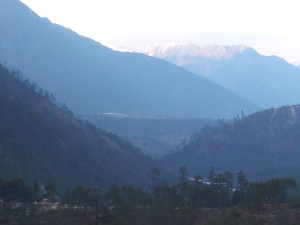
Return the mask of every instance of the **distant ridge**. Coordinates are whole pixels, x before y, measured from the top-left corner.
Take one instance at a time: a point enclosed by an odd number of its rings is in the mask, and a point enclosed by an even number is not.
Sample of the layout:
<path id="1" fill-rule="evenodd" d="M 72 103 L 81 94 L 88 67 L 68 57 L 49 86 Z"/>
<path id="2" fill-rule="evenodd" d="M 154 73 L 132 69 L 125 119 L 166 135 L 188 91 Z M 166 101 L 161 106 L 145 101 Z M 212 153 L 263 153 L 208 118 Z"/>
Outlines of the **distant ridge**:
<path id="1" fill-rule="evenodd" d="M 265 108 L 296 104 L 300 103 L 300 71 L 293 65 L 286 62 L 285 60 L 275 56 L 263 56 L 250 47 L 242 45 L 224 46 L 208 46 L 200 47 L 195 44 L 187 43 L 162 44 L 148 49 L 147 54 L 165 59 L 177 65 L 181 66 L 230 90 L 245 98 L 257 103 Z"/>
<path id="2" fill-rule="evenodd" d="M 247 111 L 254 111 L 259 108 L 257 105 L 207 80 L 163 60 L 141 54 L 114 51 L 90 39 L 80 36 L 74 32 L 58 25 L 52 24 L 49 20 L 40 18 L 26 6 L 17 0 L 0 1 L 0 27 L 1 31 L 0 38 L 0 62 L 4 62 L 8 66 L 20 70 L 33 81 L 43 88 L 52 92 L 60 102 L 64 102 L 76 113 L 117 113 L 150 116 L 201 117 L 209 118 L 231 117 L 242 110 Z"/>

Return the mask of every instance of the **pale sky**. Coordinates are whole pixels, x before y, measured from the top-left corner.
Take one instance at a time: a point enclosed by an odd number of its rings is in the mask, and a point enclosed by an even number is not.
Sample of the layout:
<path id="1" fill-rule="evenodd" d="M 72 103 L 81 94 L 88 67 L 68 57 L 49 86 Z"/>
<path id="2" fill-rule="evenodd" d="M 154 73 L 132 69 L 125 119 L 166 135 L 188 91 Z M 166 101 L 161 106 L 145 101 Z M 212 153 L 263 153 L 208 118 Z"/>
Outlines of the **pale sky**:
<path id="1" fill-rule="evenodd" d="M 21 0 L 39 15 L 48 18 L 53 22 L 69 28 L 80 34 L 91 38 L 105 45 L 125 48 L 137 51 L 143 51 L 149 46 L 160 43 L 171 42 L 192 42 L 201 46 L 211 44 L 224 45 L 244 44 L 252 47 L 264 55 L 276 55 L 282 57 L 291 62 L 300 61 L 300 30 L 299 26 L 300 18 L 300 2 L 296 0 L 173 0 L 57 0 Z"/>

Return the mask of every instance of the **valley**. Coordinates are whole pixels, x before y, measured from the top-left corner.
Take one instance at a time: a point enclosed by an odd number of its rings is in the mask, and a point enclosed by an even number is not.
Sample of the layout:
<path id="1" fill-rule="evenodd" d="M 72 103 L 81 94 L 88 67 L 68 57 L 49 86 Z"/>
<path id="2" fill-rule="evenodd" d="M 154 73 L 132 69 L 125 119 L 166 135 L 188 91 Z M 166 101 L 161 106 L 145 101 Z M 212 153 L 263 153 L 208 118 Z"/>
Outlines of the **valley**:
<path id="1" fill-rule="evenodd" d="M 0 211 L 0 225 L 85 225 L 96 224 L 133 225 L 137 224 L 152 225 L 296 225 L 300 217 L 300 193 L 298 187 L 300 179 L 300 69 L 280 57 L 263 55 L 253 48 L 246 45 L 212 45 L 200 46 L 190 43 L 161 44 L 150 48 L 144 53 L 129 51 L 117 51 L 39 15 L 20 0 L 0 0 Z"/>
<path id="2" fill-rule="evenodd" d="M 166 154 L 177 150 L 189 141 L 192 135 L 200 131 L 205 126 L 213 126 L 217 125 L 217 120 L 211 119 L 196 119 L 182 118 L 160 117 L 151 117 L 133 116 L 116 114 L 86 114 L 81 116 L 101 128 L 112 132 L 130 141 L 135 146 L 139 148 L 144 153 L 153 158 L 158 158 Z"/>

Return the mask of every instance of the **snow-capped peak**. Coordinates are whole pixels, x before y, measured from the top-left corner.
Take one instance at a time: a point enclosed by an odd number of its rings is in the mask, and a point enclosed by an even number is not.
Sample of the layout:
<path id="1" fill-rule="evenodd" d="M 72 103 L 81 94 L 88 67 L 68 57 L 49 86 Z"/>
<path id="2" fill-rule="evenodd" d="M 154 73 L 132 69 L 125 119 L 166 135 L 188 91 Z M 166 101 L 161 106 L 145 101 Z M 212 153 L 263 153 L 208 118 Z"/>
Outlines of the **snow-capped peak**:
<path id="1" fill-rule="evenodd" d="M 224 46 L 210 45 L 209 46 L 205 46 L 201 48 L 201 53 L 200 53 L 202 57 L 216 59 L 230 59 L 246 51 L 251 49 L 250 47 L 243 45 Z"/>
<path id="2" fill-rule="evenodd" d="M 164 44 L 159 44 L 152 47 L 147 48 L 146 53 L 150 56 L 162 57 L 166 57 L 171 54 L 182 55 L 197 55 L 201 48 L 195 44 L 191 43 L 168 43 Z"/>
<path id="3" fill-rule="evenodd" d="M 210 58 L 211 59 L 222 60 L 230 59 L 243 52 L 252 49 L 249 47 L 244 45 L 222 46 L 224 45 L 217 46 L 219 45 L 210 45 L 202 47 L 202 48 L 197 45 L 193 43 L 169 43 L 165 44 L 160 44 L 153 47 L 147 49 L 146 54 L 157 57 L 162 58 L 177 58 L 187 57 L 191 58 L 196 57 Z"/>

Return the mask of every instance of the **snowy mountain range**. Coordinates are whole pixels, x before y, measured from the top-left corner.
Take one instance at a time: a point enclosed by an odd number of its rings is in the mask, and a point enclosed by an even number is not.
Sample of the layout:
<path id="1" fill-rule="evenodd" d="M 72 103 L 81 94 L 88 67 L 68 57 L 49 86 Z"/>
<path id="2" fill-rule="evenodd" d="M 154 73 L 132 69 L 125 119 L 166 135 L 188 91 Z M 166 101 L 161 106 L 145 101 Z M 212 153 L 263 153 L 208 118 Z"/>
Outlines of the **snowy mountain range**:
<path id="1" fill-rule="evenodd" d="M 202 47 L 202 48 L 195 44 L 191 43 L 169 43 L 165 44 L 161 44 L 151 47 L 146 50 L 147 55 L 156 57 L 160 58 L 171 59 L 176 60 L 180 62 L 184 65 L 187 61 L 191 61 L 199 59 L 199 57 L 203 58 L 219 60 L 227 60 L 233 58 L 244 51 L 251 50 L 251 48 L 247 46 L 242 45 L 226 46 L 210 45 Z"/>
<path id="2" fill-rule="evenodd" d="M 252 48 L 244 45 L 224 46 L 217 46 L 215 45 L 200 47 L 195 44 L 187 43 L 173 44 L 161 44 L 147 49 L 146 54 L 165 59 L 175 64 L 183 67 L 201 76 L 205 77 L 218 84 L 236 93 L 245 98 L 257 103 L 266 108 L 284 105 L 297 104 L 300 102 L 300 70 L 295 66 L 276 56 L 265 56 L 260 54 Z"/>

